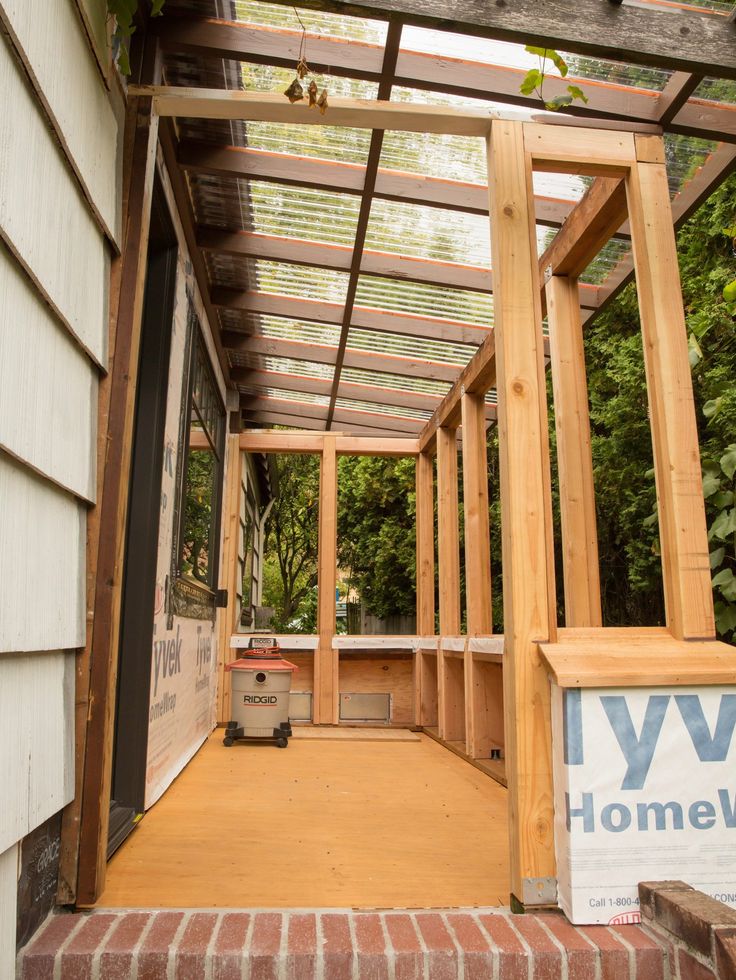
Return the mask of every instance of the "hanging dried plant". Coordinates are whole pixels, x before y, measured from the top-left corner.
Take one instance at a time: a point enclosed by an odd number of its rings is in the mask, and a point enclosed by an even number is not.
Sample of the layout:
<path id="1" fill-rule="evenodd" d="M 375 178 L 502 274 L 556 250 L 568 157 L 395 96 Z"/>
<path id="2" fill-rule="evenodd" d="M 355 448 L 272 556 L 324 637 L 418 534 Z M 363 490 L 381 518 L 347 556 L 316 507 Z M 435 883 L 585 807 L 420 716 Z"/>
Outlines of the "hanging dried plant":
<path id="1" fill-rule="evenodd" d="M 321 114 L 324 115 L 328 107 L 328 93 L 326 88 L 324 88 L 321 93 L 316 103 L 319 109 Z"/>
<path id="2" fill-rule="evenodd" d="M 296 76 L 284 93 L 292 104 L 304 99 L 304 90 L 301 82 L 311 72 L 306 59 L 306 28 L 299 15 L 297 9 L 293 8 L 296 17 L 302 29 L 296 72 Z M 318 107 L 322 115 L 328 107 L 328 94 L 327 89 L 323 88 L 321 94 L 317 97 L 318 87 L 316 81 L 312 78 L 307 89 L 309 107 Z"/>
<path id="3" fill-rule="evenodd" d="M 292 104 L 298 101 L 303 100 L 304 96 L 303 88 L 297 76 L 294 79 L 284 93 Z"/>
<path id="4" fill-rule="evenodd" d="M 317 102 L 317 96 L 318 88 L 315 81 L 313 79 L 309 85 L 308 90 L 309 102 L 309 106 L 312 107 L 316 106 Z"/>

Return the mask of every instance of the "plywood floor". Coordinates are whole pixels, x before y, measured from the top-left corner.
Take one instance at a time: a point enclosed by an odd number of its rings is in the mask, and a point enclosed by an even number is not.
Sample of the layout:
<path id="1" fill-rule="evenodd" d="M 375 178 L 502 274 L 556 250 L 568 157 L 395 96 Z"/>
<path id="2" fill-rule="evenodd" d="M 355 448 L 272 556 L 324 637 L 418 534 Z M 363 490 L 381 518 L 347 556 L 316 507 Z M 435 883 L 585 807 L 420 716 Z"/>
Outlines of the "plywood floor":
<path id="1" fill-rule="evenodd" d="M 109 864 L 106 889 L 97 907 L 422 907 L 507 905 L 509 892 L 506 789 L 423 734 L 415 742 L 293 739 L 285 751 L 268 744 L 222 745 L 222 731 L 216 731 L 171 788 L 149 812 Z"/>

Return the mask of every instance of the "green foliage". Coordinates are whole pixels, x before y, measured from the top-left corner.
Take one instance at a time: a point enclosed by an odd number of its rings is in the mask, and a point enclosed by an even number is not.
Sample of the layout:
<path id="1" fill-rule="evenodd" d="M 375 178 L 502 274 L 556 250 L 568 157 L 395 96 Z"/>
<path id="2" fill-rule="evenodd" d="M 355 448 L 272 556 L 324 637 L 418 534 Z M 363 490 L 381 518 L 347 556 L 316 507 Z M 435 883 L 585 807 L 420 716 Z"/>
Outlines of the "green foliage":
<path id="1" fill-rule="evenodd" d="M 186 494 L 184 502 L 184 517 L 180 563 L 180 571 L 206 584 L 210 583 L 209 555 L 214 511 L 213 507 L 217 472 L 215 456 L 210 450 L 189 449 L 187 460 L 186 483 Z"/>
<path id="2" fill-rule="evenodd" d="M 562 78 L 566 77 L 568 73 L 568 65 L 557 51 L 528 44 L 524 49 L 529 53 L 537 56 L 539 60 L 539 67 L 528 71 L 523 80 L 519 90 L 522 95 L 531 95 L 536 93 L 545 108 L 550 111 L 557 111 L 571 104 L 575 99 L 587 104 L 589 100 L 581 88 L 575 85 L 567 85 L 566 94 L 560 94 L 549 100 L 544 97 L 544 85 L 547 74 L 546 66 L 549 60 L 558 69 Z"/>
<path id="3" fill-rule="evenodd" d="M 339 566 L 349 572 L 351 584 L 359 594 L 366 610 L 379 617 L 415 614 L 416 541 L 415 526 L 415 469 L 413 459 L 392 459 L 365 457 L 344 457 L 339 460 L 338 553 Z"/>
<path id="4" fill-rule="evenodd" d="M 139 7 L 139 0 L 107 0 L 108 15 L 115 18 L 115 28 L 112 35 L 113 49 L 116 53 L 118 66 L 122 74 L 127 75 L 131 73 L 129 54 L 130 40 L 136 29 L 134 19 Z M 162 16 L 165 0 L 151 0 L 151 17 Z"/>

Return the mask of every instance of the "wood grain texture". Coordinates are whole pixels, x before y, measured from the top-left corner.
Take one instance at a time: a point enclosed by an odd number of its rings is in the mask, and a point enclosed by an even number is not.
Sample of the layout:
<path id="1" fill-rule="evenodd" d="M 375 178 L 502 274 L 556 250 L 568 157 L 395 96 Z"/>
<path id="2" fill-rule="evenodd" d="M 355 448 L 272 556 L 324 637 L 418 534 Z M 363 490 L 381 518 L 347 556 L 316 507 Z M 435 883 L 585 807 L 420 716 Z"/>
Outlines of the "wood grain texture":
<path id="1" fill-rule="evenodd" d="M 417 650 L 415 663 L 416 681 L 419 698 L 419 702 L 417 706 L 416 723 L 422 726 L 434 726 L 438 724 L 438 659 L 436 650 Z"/>
<path id="2" fill-rule="evenodd" d="M 435 629 L 435 564 L 434 541 L 434 459 L 426 454 L 419 454 L 416 461 L 416 569 L 417 631 L 419 635 L 432 635 Z"/>
<path id="3" fill-rule="evenodd" d="M 241 548 L 241 512 L 243 467 L 238 434 L 229 434 L 227 438 L 226 475 L 223 487 L 223 502 L 220 583 L 228 592 L 228 606 L 218 612 L 218 638 L 217 642 L 218 668 L 218 698 L 217 721 L 227 723 L 230 719 L 230 686 L 224 666 L 237 656 L 230 645 L 231 635 L 237 631 L 241 606 L 238 594 L 242 587 L 237 580 L 240 569 L 239 556 Z"/>
<path id="4" fill-rule="evenodd" d="M 554 275 L 547 283 L 546 288 L 554 401 L 562 539 L 562 551 L 565 599 L 565 622 L 568 627 L 602 626 L 599 561 L 584 344 L 576 279 Z"/>
<path id="5" fill-rule="evenodd" d="M 336 631 L 336 601 L 335 597 L 337 558 L 337 473 L 336 436 L 326 435 L 323 440 L 320 474 L 318 549 L 318 618 L 319 646 L 315 656 L 315 669 L 313 709 L 314 721 L 324 724 L 337 724 L 339 713 L 338 684 L 338 652 L 333 650 L 332 639 Z"/>
<path id="6" fill-rule="evenodd" d="M 0 118 L 0 236 L 26 269 L 42 295 L 78 342 L 100 366 L 107 367 L 106 299 L 109 276 L 109 261 L 105 240 L 92 215 L 76 179 L 68 168 L 66 158 L 48 128 L 44 114 L 3 36 L 0 40 L 0 89 L 3 93 L 3 111 Z M 80 288 L 80 270 L 84 270 L 84 287 Z"/>
<path id="7" fill-rule="evenodd" d="M 483 395 L 467 393 L 461 399 L 462 420 L 463 488 L 465 551 L 466 615 L 468 636 L 492 634 L 492 602 L 487 450 L 486 442 L 485 400 Z"/>
<path id="8" fill-rule="evenodd" d="M 571 27 L 569 2 L 565 0 L 545 0 L 543 9 L 535 0 L 519 0 L 499 6 L 482 0 L 316 0 L 305 0 L 303 7 L 376 18 L 401 17 L 406 23 L 493 38 L 573 52 L 578 54 L 670 69 L 699 72 L 726 78 L 736 78 L 736 49 L 732 25 L 724 17 L 688 10 L 669 11 L 656 8 L 603 4 L 595 0 L 582 0 L 575 7 L 575 26 Z"/>
<path id="9" fill-rule="evenodd" d="M 527 122 L 524 126 L 524 143 L 526 151 L 531 155 L 533 170 L 596 176 L 617 172 L 620 176 L 624 176 L 632 162 L 636 161 L 636 151 L 633 134 L 622 132 L 605 132 L 578 126 L 567 128 L 562 134 L 558 126 Z"/>
<path id="10" fill-rule="evenodd" d="M 293 739 L 284 752 L 271 745 L 238 744 L 224 749 L 221 731 L 216 732 L 112 860 L 100 907 L 180 907 L 295 908 L 354 907 L 361 908 L 483 906 L 505 903 L 508 890 L 506 839 L 506 790 L 423 735 L 419 742 Z M 269 846 L 276 834 L 263 829 L 272 826 L 275 813 L 287 829 L 288 846 Z"/>
<path id="11" fill-rule="evenodd" d="M 457 451 L 456 430 L 442 427 L 437 432 L 437 501 L 438 525 L 439 635 L 454 635 L 460 632 L 461 613 L 460 596 L 459 543 Z"/>
<path id="12" fill-rule="evenodd" d="M 85 633 L 84 583 L 86 508 L 69 493 L 58 488 L 0 450 L 0 550 L 5 568 L 12 571 L 6 576 L 0 595 L 0 653 L 10 653 L 78 648 L 83 645 Z M 64 574 L 59 574 L 59 561 L 63 564 Z"/>
<path id="13" fill-rule="evenodd" d="M 361 742 L 418 742 L 422 739 L 418 733 L 399 728 L 337 727 L 328 728 L 308 726 L 299 726 L 294 729 L 293 738 L 301 740 L 320 741 Z"/>
<path id="14" fill-rule="evenodd" d="M 45 0 L 41 16 L 38 4 L 27 0 L 0 0 L 0 18 L 10 35 L 71 167 L 78 179 L 92 211 L 108 237 L 120 247 L 121 217 L 118 187 L 122 123 L 121 114 L 116 112 L 83 29 L 73 10 L 71 0 Z"/>
<path id="15" fill-rule="evenodd" d="M 438 655 L 439 687 L 440 694 L 439 703 L 439 729 L 440 737 L 447 741 L 465 743 L 466 735 L 466 702 L 464 660 L 464 654 L 441 650 Z"/>
<path id="16" fill-rule="evenodd" d="M 73 727 L 74 707 L 74 652 L 46 651 L 0 657 L 0 735 L 3 747 L 3 805 L 0 809 L 0 852 L 4 851 L 61 809 L 72 797 L 74 789 Z"/>
<path id="17" fill-rule="evenodd" d="M 550 547 L 552 522 L 540 293 L 531 208 L 531 174 L 520 123 L 494 122 L 489 148 L 492 251 L 496 268 L 495 322 L 499 411 L 505 646 L 504 687 L 506 762 L 510 793 L 510 858 L 512 893 L 522 895 L 522 879 L 555 875 L 554 862 L 549 685 L 536 648 L 536 640 L 554 636 L 553 604 L 554 565 Z"/>
<path id="18" fill-rule="evenodd" d="M 505 740 L 504 728 L 503 681 L 503 669 L 502 664 L 484 662 L 471 654 L 466 660 L 466 670 L 468 678 L 468 684 L 466 688 L 467 712 L 468 717 L 467 752 L 473 759 L 489 759 L 492 749 L 503 749 Z"/>
<path id="19" fill-rule="evenodd" d="M 657 491 L 664 592 L 668 626 L 678 638 L 715 637 L 713 602 L 697 431 L 676 248 L 665 166 L 655 163 L 637 163 L 626 183 L 643 339 Z"/>
<path id="20" fill-rule="evenodd" d="M 366 693 L 387 693 L 391 695 L 391 724 L 414 725 L 413 659 L 411 655 L 399 658 L 381 659 L 377 657 L 365 658 L 358 655 L 340 656 L 339 663 L 339 693 L 361 694 Z"/>
<path id="21" fill-rule="evenodd" d="M 12 257 L 0 244 L 0 358 L 0 446 L 61 487 L 91 503 L 95 498 L 95 457 L 98 378 L 96 368 L 37 294 L 32 283 Z"/>

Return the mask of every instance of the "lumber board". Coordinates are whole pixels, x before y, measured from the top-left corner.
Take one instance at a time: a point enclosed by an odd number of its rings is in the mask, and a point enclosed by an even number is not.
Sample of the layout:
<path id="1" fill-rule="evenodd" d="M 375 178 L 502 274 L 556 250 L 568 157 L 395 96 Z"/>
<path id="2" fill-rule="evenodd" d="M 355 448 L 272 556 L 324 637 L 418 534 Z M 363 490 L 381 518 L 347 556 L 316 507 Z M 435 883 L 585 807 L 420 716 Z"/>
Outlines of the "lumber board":
<path id="1" fill-rule="evenodd" d="M 459 635 L 461 618 L 460 603 L 459 538 L 457 448 L 456 429 L 440 428 L 437 434 L 437 486 L 439 605 L 439 630 L 442 637 Z"/>
<path id="2" fill-rule="evenodd" d="M 227 607 L 219 614 L 217 645 L 218 666 L 217 723 L 227 723 L 232 717 L 230 710 L 230 685 L 226 682 L 225 665 L 235 659 L 230 637 L 238 628 L 237 618 L 239 613 L 238 592 L 238 562 L 241 526 L 240 522 L 242 483 L 242 460 L 238 434 L 227 434 L 227 466 L 223 489 L 223 500 L 221 558 L 219 581 L 225 583 L 228 595 Z"/>
<path id="3" fill-rule="evenodd" d="M 416 504 L 416 575 L 417 631 L 420 636 L 433 633 L 435 628 L 435 558 L 434 535 L 434 462 L 432 457 L 420 452 L 416 460 L 415 486 Z M 417 677 L 420 684 L 422 678 Z"/>
<path id="4" fill-rule="evenodd" d="M 486 444 L 485 400 L 483 395 L 476 395 L 466 392 L 461 398 L 463 473 L 463 489 L 465 552 L 466 612 L 468 636 L 488 634 L 492 632 L 492 601 L 487 449 Z"/>
<path id="5" fill-rule="evenodd" d="M 584 345 L 576 279 L 554 274 L 547 283 L 546 288 L 554 401 L 562 540 L 562 553 L 565 601 L 565 622 L 567 626 L 594 627 L 602 625 L 599 560 Z"/>
<path id="6" fill-rule="evenodd" d="M 394 725 L 414 725 L 413 655 L 404 652 L 400 655 L 391 655 L 385 651 L 376 653 L 361 651 L 350 652 L 343 650 L 339 662 L 339 694 L 390 694 L 390 723 Z"/>
<path id="7" fill-rule="evenodd" d="M 503 751 L 505 739 L 504 729 L 503 682 L 503 669 L 501 664 L 479 660 L 477 656 L 470 655 L 465 665 L 467 681 L 466 695 L 468 720 L 466 741 L 468 755 L 475 759 L 489 760 L 492 750 Z"/>
<path id="8" fill-rule="evenodd" d="M 343 726 L 326 728 L 309 726 L 301 726 L 294 729 L 293 737 L 299 740 L 353 742 L 419 742 L 421 737 L 418 733 L 406 729 L 396 728 L 370 728 L 366 727 L 350 728 Z"/>
<path id="9" fill-rule="evenodd" d="M 539 645 L 540 653 L 556 682 L 562 687 L 640 687 L 706 685 L 733 685 L 736 681 L 736 650 L 730 645 L 716 641 L 693 641 L 670 639 L 653 639 L 633 645 L 625 638 L 614 640 L 596 640 L 589 643 L 543 643 Z"/>
<path id="10" fill-rule="evenodd" d="M 679 638 L 705 638 L 715 636 L 713 601 L 697 430 L 683 306 L 666 170 L 662 163 L 636 163 L 626 184 L 642 331 L 655 468 L 667 627 Z"/>
<path id="11" fill-rule="evenodd" d="M 417 688 L 418 692 L 418 703 L 416 707 L 416 723 L 422 726 L 438 724 L 438 659 L 436 650 L 431 651 L 424 649 L 417 652 L 415 664 L 415 672 L 418 676 Z"/>
<path id="12" fill-rule="evenodd" d="M 337 471 L 336 436 L 324 435 L 320 469 L 319 518 L 318 537 L 318 621 L 319 645 L 315 654 L 315 681 L 313 705 L 314 721 L 324 724 L 337 724 L 339 711 L 338 694 L 339 685 L 338 676 L 339 659 L 337 650 L 333 650 L 333 638 L 336 632 L 336 607 L 335 596 L 337 561 Z"/>
<path id="13" fill-rule="evenodd" d="M 504 701 L 507 754 L 506 763 L 510 789 L 510 859 L 512 894 L 522 896 L 524 879 L 555 876 L 553 829 L 550 704 L 548 678 L 538 659 L 536 640 L 554 636 L 554 560 L 551 545 L 552 515 L 539 279 L 531 202 L 531 169 L 521 124 L 497 120 L 489 142 L 489 176 L 492 248 L 497 271 L 495 314 L 497 388 L 499 392 L 500 459 L 505 637 Z"/>
<path id="14" fill-rule="evenodd" d="M 439 705 L 439 730 L 441 738 L 448 742 L 460 742 L 464 748 L 466 735 L 465 722 L 466 710 L 465 687 L 464 656 L 462 652 L 447 651 L 441 650 L 437 661 L 440 678 L 439 687 L 440 694 Z"/>
<path id="15" fill-rule="evenodd" d="M 632 133 L 618 132 L 608 132 L 582 127 L 568 127 L 562 135 L 558 126 L 536 123 L 525 123 L 524 128 L 524 144 L 526 152 L 530 154 L 533 171 L 576 174 L 592 176 L 626 175 L 630 166 L 636 159 L 635 137 Z"/>

